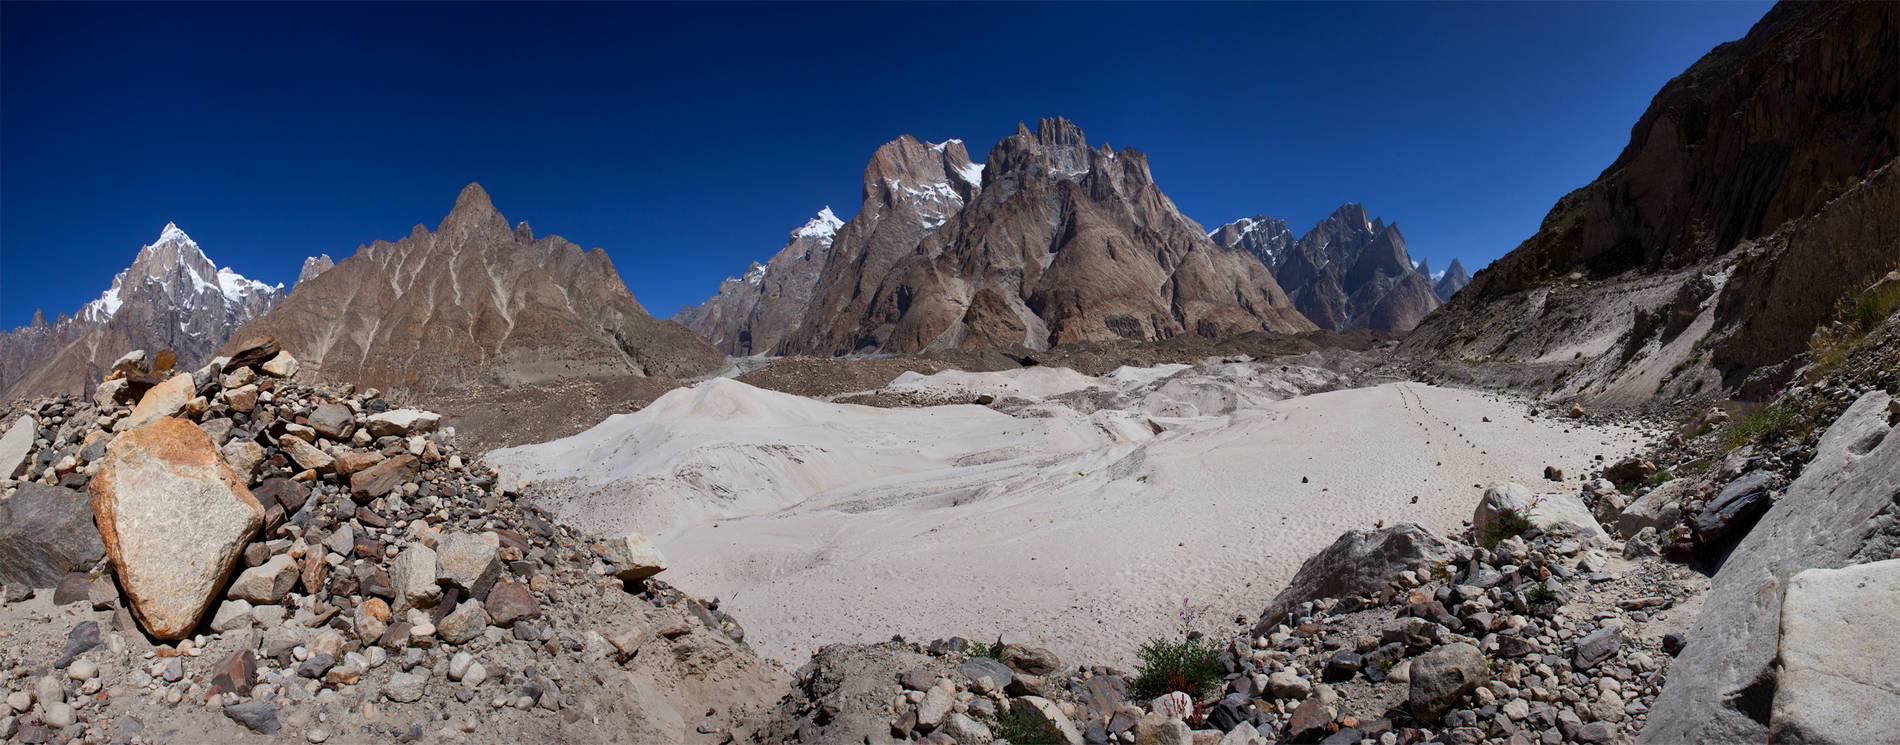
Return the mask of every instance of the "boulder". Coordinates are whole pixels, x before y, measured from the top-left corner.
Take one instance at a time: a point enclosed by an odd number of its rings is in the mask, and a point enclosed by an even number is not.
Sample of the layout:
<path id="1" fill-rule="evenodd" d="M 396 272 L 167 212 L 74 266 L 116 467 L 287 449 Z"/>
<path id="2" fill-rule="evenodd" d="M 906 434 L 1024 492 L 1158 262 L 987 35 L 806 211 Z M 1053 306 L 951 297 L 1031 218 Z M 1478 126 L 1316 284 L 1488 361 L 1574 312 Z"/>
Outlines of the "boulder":
<path id="1" fill-rule="evenodd" d="M 1527 518 L 1532 525 L 1547 533 L 1574 534 L 1584 538 L 1605 540 L 1609 538 L 1587 506 L 1575 494 L 1559 493 L 1534 495 L 1526 486 L 1513 483 L 1501 483 L 1488 486 L 1473 514 L 1473 525 L 1479 525 L 1494 520 L 1501 510 L 1508 508 Z"/>
<path id="2" fill-rule="evenodd" d="M 1653 528 L 1659 533 L 1666 534 L 1682 521 L 1681 501 L 1689 482 L 1683 479 L 1674 479 L 1659 486 L 1633 501 L 1622 511 L 1617 520 L 1617 529 L 1624 536 L 1634 536 L 1645 528 Z"/>
<path id="3" fill-rule="evenodd" d="M 1658 467 L 1650 461 L 1636 457 L 1630 457 L 1618 461 L 1603 470 L 1603 477 L 1620 486 L 1630 486 L 1645 483 L 1658 471 Z"/>
<path id="4" fill-rule="evenodd" d="M 145 374 L 147 367 L 147 352 L 141 348 L 125 353 L 112 364 L 110 371 L 124 376 L 139 375 Z"/>
<path id="5" fill-rule="evenodd" d="M 455 533 L 447 536 L 439 543 L 436 552 L 436 577 L 438 584 L 463 590 L 468 597 L 485 598 L 502 572 L 497 547 L 477 536 L 463 533 Z"/>
<path id="6" fill-rule="evenodd" d="M 30 414 L 23 414 L 8 427 L 4 435 L 0 437 L 0 478 L 12 478 L 17 476 L 28 463 L 37 434 L 38 427 L 36 419 Z"/>
<path id="7" fill-rule="evenodd" d="M 327 402 L 316 407 L 307 419 L 308 425 L 323 437 L 334 440 L 346 440 L 354 430 L 354 414 L 347 406 Z"/>
<path id="8" fill-rule="evenodd" d="M 252 412 L 256 406 L 260 391 L 256 385 L 245 385 L 225 392 L 225 401 L 232 410 L 247 413 Z"/>
<path id="9" fill-rule="evenodd" d="M 196 394 L 191 375 L 177 375 L 155 386 L 148 391 L 129 415 L 114 425 L 114 431 L 123 432 L 142 427 L 164 418 L 169 418 L 181 411 Z"/>
<path id="10" fill-rule="evenodd" d="M 1045 724 L 1056 733 L 1061 745 L 1084 745 L 1082 734 L 1056 704 L 1042 697 L 1036 696 L 1025 696 L 1011 700 L 1012 711 L 1019 717 L 1027 719 L 1032 726 Z"/>
<path id="11" fill-rule="evenodd" d="M 522 585 L 512 581 L 501 581 L 493 588 L 486 599 L 486 608 L 492 623 L 497 626 L 507 627 L 520 619 L 538 617 L 540 613 L 540 607 L 530 591 Z"/>
<path id="12" fill-rule="evenodd" d="M 1846 745 L 1876 742 L 1900 742 L 1900 687 L 1894 684 L 1894 672 L 1900 668 L 1900 644 L 1896 644 L 1892 623 L 1893 610 L 1900 607 L 1900 558 L 1836 569 L 1807 569 L 1789 581 L 1782 606 L 1777 677 L 1770 721 L 1770 741 Z"/>
<path id="13" fill-rule="evenodd" d="M 1698 541 L 1707 546 L 1720 545 L 1733 536 L 1747 530 L 1772 504 L 1772 489 L 1779 483 L 1779 476 L 1773 472 L 1757 470 L 1731 481 L 1689 521 Z"/>
<path id="14" fill-rule="evenodd" d="M 433 608 L 440 600 L 443 592 L 437 582 L 438 571 L 436 552 L 420 543 L 412 545 L 396 557 L 389 571 L 391 587 L 394 593 L 393 611 L 399 614 L 412 608 Z"/>
<path id="15" fill-rule="evenodd" d="M 121 377 L 101 382 L 92 395 L 93 402 L 103 410 L 124 402 L 129 398 L 129 382 Z"/>
<path id="16" fill-rule="evenodd" d="M 298 577 L 298 567 L 288 554 L 277 554 L 261 565 L 244 570 L 232 584 L 228 592 L 228 597 L 256 604 L 278 604 L 296 584 Z"/>
<path id="17" fill-rule="evenodd" d="M 247 340 L 244 347 L 232 354 L 222 367 L 222 372 L 228 374 L 243 368 L 253 367 L 273 358 L 279 351 L 281 347 L 274 338 L 264 337 L 263 338 Z"/>
<path id="18" fill-rule="evenodd" d="M 255 475 L 258 468 L 265 460 L 266 452 L 258 443 L 248 440 L 235 440 L 225 444 L 219 451 L 227 463 L 240 478 L 247 482 Z"/>
<path id="19" fill-rule="evenodd" d="M 399 409 L 375 414 L 367 418 L 366 426 L 372 437 L 403 436 L 435 430 L 440 421 L 440 414 L 414 409 Z"/>
<path id="20" fill-rule="evenodd" d="M 419 472 L 418 460 L 414 455 L 402 454 L 353 473 L 350 478 L 351 497 L 358 502 L 367 502 L 382 496 L 404 483 L 416 479 Z"/>
<path id="21" fill-rule="evenodd" d="M 1399 574 L 1429 567 L 1453 559 L 1453 544 L 1412 523 L 1402 523 L 1383 530 L 1354 530 L 1344 533 L 1330 546 L 1305 561 L 1287 587 L 1271 600 L 1254 629 L 1255 636 L 1266 635 L 1300 604 L 1314 599 L 1376 592 L 1399 578 Z"/>
<path id="22" fill-rule="evenodd" d="M 457 644 L 464 644 L 481 635 L 489 626 L 483 603 L 479 600 L 471 599 L 458 605 L 437 624 L 437 636 L 448 643 Z"/>
<path id="23" fill-rule="evenodd" d="M 281 351 L 260 365 L 259 369 L 269 375 L 279 378 L 287 378 L 293 376 L 298 371 L 298 361 L 286 351 Z"/>
<path id="24" fill-rule="evenodd" d="M 284 437 L 278 440 L 286 455 L 300 467 L 323 473 L 334 470 L 335 459 L 320 450 L 310 443 L 296 437 Z"/>
<path id="25" fill-rule="evenodd" d="M 1771 679 L 1778 648 L 1783 593 L 1791 578 L 1808 569 L 1844 566 L 1861 550 L 1870 522 L 1892 503 L 1892 495 L 1900 489 L 1900 442 L 1888 420 L 1889 394 L 1876 390 L 1861 396 L 1825 431 L 1804 471 L 1730 552 L 1714 576 L 1695 627 L 1673 665 L 1664 688 L 1651 707 L 1650 719 L 1637 740 L 1643 743 L 1766 741 L 1769 732 L 1758 714 L 1772 708 L 1773 687 L 1756 683 Z"/>
<path id="26" fill-rule="evenodd" d="M 606 543 L 606 559 L 614 568 L 616 577 L 625 581 L 641 580 L 664 571 L 668 566 L 663 554 L 642 534 L 631 533 L 610 539 Z"/>
<path id="27" fill-rule="evenodd" d="M 1413 659 L 1409 673 L 1408 710 L 1423 723 L 1434 722 L 1462 698 L 1489 679 L 1489 670 L 1482 653 L 1473 645 L 1460 642 L 1440 647 Z"/>
<path id="28" fill-rule="evenodd" d="M 0 501 L 0 584 L 53 588 L 67 573 L 86 571 L 104 555 L 105 547 L 93 522 L 92 512 L 87 496 L 77 491 L 28 481 L 20 485 L 12 497 Z"/>
<path id="29" fill-rule="evenodd" d="M 263 509 L 200 428 L 185 420 L 164 418 L 118 436 L 91 482 L 93 512 L 108 556 L 136 617 L 150 634 L 161 639 L 180 639 L 190 634 L 224 585 L 246 545 L 263 523 Z"/>

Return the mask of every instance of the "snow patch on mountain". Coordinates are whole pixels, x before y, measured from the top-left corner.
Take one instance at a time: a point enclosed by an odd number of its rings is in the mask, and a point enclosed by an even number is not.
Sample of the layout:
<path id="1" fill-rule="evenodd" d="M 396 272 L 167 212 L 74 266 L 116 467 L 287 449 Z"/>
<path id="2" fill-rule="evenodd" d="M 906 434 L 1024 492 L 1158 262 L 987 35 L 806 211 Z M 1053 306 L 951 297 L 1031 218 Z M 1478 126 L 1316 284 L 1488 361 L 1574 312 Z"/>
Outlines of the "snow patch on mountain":
<path id="1" fill-rule="evenodd" d="M 835 237 L 837 231 L 844 223 L 832 211 L 830 207 L 826 205 L 815 217 L 793 234 L 798 238 L 816 238 L 823 239 L 828 243 L 831 238 Z"/>

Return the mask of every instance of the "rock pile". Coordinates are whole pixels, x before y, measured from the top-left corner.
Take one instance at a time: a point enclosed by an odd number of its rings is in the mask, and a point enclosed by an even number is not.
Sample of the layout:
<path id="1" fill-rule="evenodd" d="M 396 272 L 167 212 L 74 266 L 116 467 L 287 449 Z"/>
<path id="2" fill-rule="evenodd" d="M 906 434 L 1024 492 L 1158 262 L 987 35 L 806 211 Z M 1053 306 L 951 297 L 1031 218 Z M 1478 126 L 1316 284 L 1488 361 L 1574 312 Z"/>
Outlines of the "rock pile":
<path id="1" fill-rule="evenodd" d="M 593 542 L 520 507 L 495 487 L 494 473 L 468 463 L 434 413 L 393 407 L 375 390 L 296 384 L 296 360 L 268 346 L 244 351 L 189 373 L 160 377 L 130 360 L 115 382 L 155 377 L 149 386 L 109 385 L 90 403 L 68 396 L 37 402 L 19 421 L 30 442 L 19 481 L 7 483 L 0 575 L 8 602 L 0 613 L 0 687 L 9 691 L 0 736 L 24 742 L 231 741 L 247 731 L 309 740 L 460 737 L 482 725 L 481 739 L 617 739 L 636 732 L 640 741 L 720 741 L 731 737 L 752 701 L 770 701 L 783 675 L 744 648 L 742 628 L 715 609 L 652 580 L 666 560 L 638 534 Z"/>

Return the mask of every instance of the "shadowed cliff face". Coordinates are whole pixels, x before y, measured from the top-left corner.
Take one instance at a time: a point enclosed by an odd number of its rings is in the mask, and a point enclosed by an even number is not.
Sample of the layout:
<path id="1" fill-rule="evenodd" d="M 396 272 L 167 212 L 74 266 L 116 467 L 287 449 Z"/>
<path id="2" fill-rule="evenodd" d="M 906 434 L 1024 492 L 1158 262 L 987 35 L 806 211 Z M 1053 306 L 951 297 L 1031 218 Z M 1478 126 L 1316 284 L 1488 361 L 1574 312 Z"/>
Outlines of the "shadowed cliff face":
<path id="1" fill-rule="evenodd" d="M 1900 261 L 1893 216 L 1900 208 L 1885 172 L 1900 151 L 1900 85 L 1896 85 L 1895 60 L 1900 58 L 1900 5 L 1871 3 L 1783 3 L 1772 10 L 1741 40 L 1719 46 L 1661 89 L 1632 131 L 1631 142 L 1597 180 L 1559 200 L 1534 236 L 1481 272 L 1407 340 L 1406 348 L 1426 357 L 1537 359 L 1566 343 L 1586 314 L 1571 289 L 1604 282 L 1602 291 L 1582 294 L 1583 306 L 1628 289 L 1619 359 L 1597 371 L 1606 383 L 1680 332 L 1684 324 L 1639 321 L 1669 314 L 1701 320 L 1688 361 L 1715 370 L 1731 388 L 1800 353 L 1812 329 L 1832 316 L 1834 303 L 1877 271 Z M 1548 304 L 1553 292 L 1566 298 L 1564 307 Z"/>
<path id="2" fill-rule="evenodd" d="M 1226 225 L 1209 234 L 1218 245 L 1247 250 L 1268 267 L 1297 309 L 1319 327 L 1337 331 L 1363 329 L 1405 332 L 1442 302 L 1424 266 L 1414 266 L 1397 225 L 1387 225 L 1380 219 L 1369 219 L 1361 204 L 1347 203 L 1295 241 L 1284 221 L 1258 216 Z"/>
<path id="3" fill-rule="evenodd" d="M 632 375 L 699 376 L 721 369 L 725 358 L 702 338 L 676 324 L 651 318 L 629 293 L 603 250 L 587 251 L 555 235 L 536 239 L 525 222 L 512 229 L 479 185 L 470 184 L 434 232 L 417 225 L 409 236 L 396 242 L 377 241 L 296 286 L 282 306 L 245 326 L 226 347 L 227 352 L 261 336 L 274 337 L 316 376 L 370 385 L 439 390 L 467 384 L 526 385 L 564 379 L 604 379 Z"/>
<path id="4" fill-rule="evenodd" d="M 904 136 L 879 148 L 864 173 L 863 206 L 821 252 L 795 237 L 767 266 L 756 289 L 736 278 L 722 285 L 721 295 L 679 316 L 732 350 L 829 355 L 856 352 L 995 347 L 1047 348 L 1053 344 L 1122 339 L 1152 340 L 1187 334 L 1225 336 L 1254 331 L 1298 332 L 1315 328 L 1296 311 L 1263 265 L 1242 250 L 1217 246 L 1155 186 L 1141 152 L 1090 147 L 1080 129 L 1064 119 L 1047 119 L 1033 133 L 1025 126 L 991 150 L 988 164 L 972 164 L 960 140 L 933 145 Z"/>

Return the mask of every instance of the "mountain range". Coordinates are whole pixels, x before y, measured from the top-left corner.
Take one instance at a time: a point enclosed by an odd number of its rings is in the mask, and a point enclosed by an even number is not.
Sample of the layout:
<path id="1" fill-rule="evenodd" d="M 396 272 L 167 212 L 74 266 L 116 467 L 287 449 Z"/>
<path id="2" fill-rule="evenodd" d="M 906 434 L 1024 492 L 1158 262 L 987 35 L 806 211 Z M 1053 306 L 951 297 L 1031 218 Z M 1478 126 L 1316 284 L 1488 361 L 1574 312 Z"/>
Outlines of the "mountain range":
<path id="1" fill-rule="evenodd" d="M 275 307 L 284 298 L 284 288 L 250 280 L 227 268 L 218 268 L 191 237 L 169 222 L 154 242 L 141 248 L 128 268 L 116 275 L 108 289 L 70 315 L 62 313 L 51 323 L 38 311 L 31 324 L 0 334 L 0 401 L 52 393 L 90 393 L 120 356 L 135 350 L 172 349 L 180 367 L 197 367 L 241 326 Z"/>

